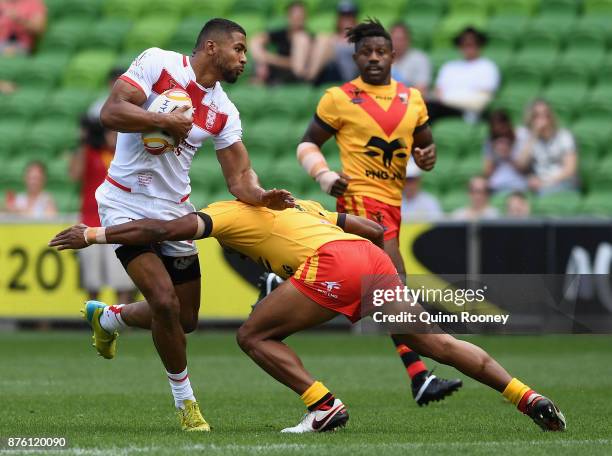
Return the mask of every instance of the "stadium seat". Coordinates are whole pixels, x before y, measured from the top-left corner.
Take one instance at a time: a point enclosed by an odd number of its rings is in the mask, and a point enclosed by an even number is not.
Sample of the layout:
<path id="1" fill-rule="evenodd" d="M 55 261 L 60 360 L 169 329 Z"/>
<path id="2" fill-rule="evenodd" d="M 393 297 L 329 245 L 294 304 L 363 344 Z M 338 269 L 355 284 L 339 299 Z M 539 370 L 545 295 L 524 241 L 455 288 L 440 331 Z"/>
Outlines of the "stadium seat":
<path id="1" fill-rule="evenodd" d="M 26 72 L 25 68 L 32 60 L 28 58 L 23 56 L 2 56 L 0 59 L 0 80 L 16 81 L 20 78 L 22 74 Z"/>
<path id="2" fill-rule="evenodd" d="M 127 35 L 124 42 L 124 51 L 130 51 L 141 52 L 142 50 L 153 47 L 165 48 L 167 44 L 174 32 L 178 24 L 178 20 L 173 17 L 163 16 L 149 16 L 141 20 L 137 21 Z"/>
<path id="3" fill-rule="evenodd" d="M 23 140 L 29 128 L 31 128 L 31 123 L 26 121 L 26 119 L 22 117 L 12 117 L 14 118 L 2 119 L 0 122 L 0 137 L 2 137 L 2 141 L 0 141 L 0 159 L 3 159 L 3 166 L 6 165 L 8 159 L 12 159 L 20 153 Z"/>
<path id="4" fill-rule="evenodd" d="M 610 17 L 592 17 L 586 16 L 579 19 L 574 25 L 570 33 L 571 37 L 568 41 L 568 47 L 570 48 L 590 50 L 595 49 L 605 50 L 610 33 L 609 29 Z"/>
<path id="5" fill-rule="evenodd" d="M 539 15 L 541 16 L 559 18 L 573 18 L 577 16 L 577 10 L 579 6 L 579 2 L 575 0 L 545 0 L 540 2 L 539 9 Z"/>
<path id="6" fill-rule="evenodd" d="M 489 14 L 490 6 L 490 2 L 486 1 L 478 0 L 448 0 L 448 15 L 470 15 L 472 14 L 480 16 L 486 16 Z"/>
<path id="7" fill-rule="evenodd" d="M 198 151 L 195 156 L 189 174 L 193 191 L 213 193 L 218 191 L 225 186 L 225 180 L 222 174 L 220 166 L 213 147 L 209 145 L 206 145 Z"/>
<path id="8" fill-rule="evenodd" d="M 429 54 L 430 59 L 434 75 L 436 75 L 440 69 L 443 64 L 449 61 L 454 60 L 460 59 L 461 57 L 459 53 L 456 49 L 452 48 L 437 48 L 432 50 Z"/>
<path id="9" fill-rule="evenodd" d="M 569 125 L 578 111 L 579 112 L 588 91 L 586 83 L 573 82 L 567 83 L 563 81 L 560 83 L 555 83 L 547 88 L 543 93 L 543 97 L 551 104 L 555 112 L 565 125 Z"/>
<path id="10" fill-rule="evenodd" d="M 39 49 L 44 52 L 71 52 L 77 49 L 87 38 L 89 31 L 92 27 L 92 23 L 90 19 L 71 18 L 51 23 L 49 29 L 44 35 Z"/>
<path id="11" fill-rule="evenodd" d="M 571 130 L 576 139 L 580 156 L 584 155 L 596 157 L 603 155 L 604 151 L 609 149 L 609 144 L 612 139 L 612 129 L 609 122 L 601 121 L 595 121 L 588 119 L 581 119 L 573 124 Z"/>
<path id="12" fill-rule="evenodd" d="M 307 26 L 309 31 L 314 34 L 319 33 L 332 33 L 335 29 L 336 19 L 336 15 L 331 12 L 322 12 L 314 15 L 308 19 Z"/>
<path id="13" fill-rule="evenodd" d="M 589 178 L 589 186 L 592 191 L 605 192 L 609 195 L 612 190 L 612 156 L 609 155 L 604 157 L 598 162 L 596 167 L 592 170 L 593 174 Z"/>
<path id="14" fill-rule="evenodd" d="M 583 110 L 581 113 L 581 118 L 585 120 L 585 118 L 611 122 L 612 116 L 612 109 L 611 100 L 609 97 L 611 92 L 607 86 L 601 89 L 597 89 L 592 91 L 584 104 Z M 602 98 L 607 97 L 609 98 Z"/>
<path id="15" fill-rule="evenodd" d="M 432 35 L 438 23 L 438 19 L 436 16 L 433 22 L 429 23 L 424 21 L 416 20 L 409 17 L 405 17 L 401 20 L 410 27 L 411 35 L 411 41 L 414 48 L 422 49 L 426 50 L 430 48 Z"/>
<path id="16" fill-rule="evenodd" d="M 540 1 L 538 0 L 507 0 L 503 1 L 492 1 L 491 4 L 492 14 L 497 15 L 507 14 L 521 16 L 530 16 L 534 15 L 538 8 Z"/>
<path id="17" fill-rule="evenodd" d="M 28 121 L 31 127 L 35 123 L 34 119 L 44 113 L 50 93 L 46 88 L 23 88 L 10 95 L 6 100 L 4 105 L 4 109 L 11 114 L 11 118 L 16 119 L 20 118 Z"/>
<path id="18" fill-rule="evenodd" d="M 442 119 L 433 124 L 432 131 L 434 139 L 437 145 L 438 154 L 445 154 L 457 157 L 462 155 L 472 135 L 472 130 L 471 125 L 467 124 L 461 119 Z"/>
<path id="19" fill-rule="evenodd" d="M 66 13 L 68 4 L 72 1 L 70 0 L 45 0 L 45 6 L 47 10 L 48 21 L 54 21 L 62 17 Z"/>
<path id="20" fill-rule="evenodd" d="M 469 151 L 469 153 L 465 153 L 463 157 L 457 161 L 457 165 L 453 174 L 449 178 L 448 183 L 448 187 L 451 188 L 463 189 L 467 187 L 470 178 L 478 175 L 482 175 L 483 169 L 483 158 L 481 150 L 477 150 Z"/>
<path id="21" fill-rule="evenodd" d="M 67 88 L 53 91 L 47 103 L 45 111 L 42 115 L 49 118 L 59 118 L 63 117 L 72 119 L 77 123 L 79 117 L 85 113 L 89 105 L 93 102 L 97 95 L 97 92 L 88 90 L 71 88 Z"/>
<path id="22" fill-rule="evenodd" d="M 608 192 L 593 192 L 581 201 L 579 210 L 581 214 L 598 215 L 609 217 L 612 213 L 612 200 Z"/>
<path id="23" fill-rule="evenodd" d="M 80 201 L 80 194 L 78 190 L 78 186 L 74 184 L 70 184 L 66 183 L 64 186 L 54 189 L 52 194 L 57 206 L 58 212 L 65 214 L 76 213 L 79 211 Z"/>
<path id="24" fill-rule="evenodd" d="M 514 55 L 514 51 L 510 48 L 498 47 L 492 47 L 488 46 L 483 50 L 483 55 L 494 61 L 498 68 L 501 74 L 504 75 L 507 69 L 511 63 L 513 59 Z"/>
<path id="25" fill-rule="evenodd" d="M 128 51 L 122 53 L 115 58 L 113 63 L 113 67 L 122 68 L 127 69 L 138 55 L 139 55 L 139 51 Z"/>
<path id="26" fill-rule="evenodd" d="M 184 18 L 178 25 L 173 35 L 168 44 L 170 49 L 179 52 L 186 53 L 190 53 L 193 48 L 194 48 L 197 36 L 206 22 L 210 18 L 203 16 L 190 16 Z"/>
<path id="27" fill-rule="evenodd" d="M 609 53 L 600 66 L 595 75 L 598 81 L 598 86 L 602 86 L 606 85 L 608 86 L 612 86 L 612 53 Z"/>
<path id="28" fill-rule="evenodd" d="M 528 19 L 526 16 L 512 15 L 498 15 L 489 20 L 486 32 L 489 40 L 485 50 L 501 48 L 506 49 L 514 49 L 519 41 L 522 34 L 527 27 Z"/>
<path id="29" fill-rule="evenodd" d="M 383 11 L 389 15 L 396 18 L 401 16 L 405 12 L 407 5 L 412 4 L 411 0 L 378 0 L 374 1 L 368 0 L 362 0 L 358 2 L 360 14 L 363 17 L 375 17 Z"/>
<path id="30" fill-rule="evenodd" d="M 612 15 L 612 0 L 583 0 L 583 6 L 585 15 L 599 15 L 603 14 L 608 16 Z"/>
<path id="31" fill-rule="evenodd" d="M 47 170 L 47 186 L 49 190 L 53 190 L 67 186 L 73 187 L 73 183 L 68 179 L 68 172 L 70 164 L 68 156 L 63 157 L 44 157 L 42 161 L 45 165 Z"/>
<path id="32" fill-rule="evenodd" d="M 487 18 L 483 15 L 462 14 L 460 15 L 449 15 L 445 16 L 438 26 L 437 29 L 432 38 L 432 46 L 436 48 L 449 48 L 453 47 L 453 38 L 467 26 L 473 26 L 482 30 L 486 30 Z"/>
<path id="33" fill-rule="evenodd" d="M 108 73 L 113 66 L 116 59 L 115 53 L 111 51 L 98 51 L 92 50 L 90 51 L 84 51 L 74 56 L 68 65 L 63 80 L 64 86 L 69 87 L 80 88 L 93 90 L 102 88 L 107 79 Z"/>
<path id="34" fill-rule="evenodd" d="M 73 150 L 78 141 L 78 124 L 72 120 L 64 121 L 59 119 L 57 120 L 47 120 L 35 123 L 29 130 L 29 133 L 24 140 L 22 149 L 19 152 L 31 157 L 52 157 L 65 150 Z"/>
<path id="35" fill-rule="evenodd" d="M 62 16 L 94 19 L 100 15 L 102 6 L 103 0 L 89 0 L 85 1 L 81 0 L 64 0 L 64 8 L 62 12 Z"/>
<path id="36" fill-rule="evenodd" d="M 293 132 L 292 127 L 292 123 L 290 119 L 272 119 L 264 118 L 256 122 L 253 121 L 244 127 L 244 141 L 250 153 L 254 155 L 261 154 L 269 156 L 281 156 L 289 154 L 295 154 L 295 145 L 292 151 L 289 145 L 295 140 L 295 143 L 299 140 Z"/>
<path id="37" fill-rule="evenodd" d="M 146 5 L 146 15 L 156 16 L 175 17 L 179 18 L 186 14 L 190 14 L 192 11 L 192 0 L 174 0 L 170 1 L 166 0 L 149 0 Z"/>
<path id="38" fill-rule="evenodd" d="M 46 88 L 50 88 L 56 85 L 59 81 L 69 60 L 69 54 L 59 53 L 40 53 L 28 62 L 27 71 L 23 71 L 19 77 L 18 82 L 21 86 L 27 87 Z"/>
<path id="39" fill-rule="evenodd" d="M 546 81 L 557 61 L 558 55 L 554 50 L 550 49 L 535 47 L 529 47 L 520 51 L 513 58 L 507 69 L 506 77 L 525 84 L 541 82 Z"/>
<path id="40" fill-rule="evenodd" d="M 513 79 L 508 75 L 509 82 L 505 84 L 502 90 L 497 96 L 491 105 L 491 109 L 504 109 L 508 111 L 515 123 L 521 122 L 526 105 L 540 93 L 539 83 L 530 85 L 524 83 L 519 79 Z"/>
<path id="41" fill-rule="evenodd" d="M 269 17 L 273 11 L 273 0 L 260 0 L 256 1 L 246 0 L 234 0 L 231 6 L 231 15 L 232 19 L 236 15 L 251 14 L 263 17 Z M 242 25 L 238 20 L 237 22 Z"/>
<path id="42" fill-rule="evenodd" d="M 103 7 L 103 11 L 105 15 L 118 17 L 130 20 L 136 20 L 142 16 L 142 15 L 147 13 L 147 5 L 149 0 L 105 0 Z"/>
<path id="43" fill-rule="evenodd" d="M 467 189 L 460 189 L 445 193 L 441 200 L 441 204 L 443 209 L 445 213 L 451 213 L 457 209 L 466 206 L 469 202 L 468 194 Z"/>
<path id="44" fill-rule="evenodd" d="M 20 191 L 24 190 L 24 181 L 23 183 L 24 172 L 27 165 L 32 159 L 32 157 L 23 154 L 10 156 L 10 160 L 6 161 L 0 169 L 0 175 L 2 179 L 4 189 L 16 191 Z"/>
<path id="45" fill-rule="evenodd" d="M 310 85 L 302 84 L 295 84 L 276 87 L 270 90 L 267 99 L 267 103 L 264 109 L 266 116 L 275 117 L 285 117 L 297 120 L 312 116 L 314 112 L 311 102 L 311 95 L 312 89 Z"/>
<path id="46" fill-rule="evenodd" d="M 232 20 L 238 23 L 246 30 L 247 36 L 252 37 L 256 34 L 266 29 L 266 22 L 264 16 L 254 13 L 237 13 L 234 15 L 232 15 Z"/>
<path id="47" fill-rule="evenodd" d="M 568 20 L 566 24 L 560 24 L 558 18 L 537 17 L 532 20 L 521 35 L 520 45 L 522 49 L 529 50 L 540 50 L 543 52 L 552 52 L 554 55 L 558 49 L 560 49 L 564 41 L 566 32 L 571 26 L 573 19 Z"/>
<path id="48" fill-rule="evenodd" d="M 588 76 L 590 81 L 596 78 L 597 74 L 605 59 L 605 49 L 597 47 L 591 48 L 569 47 L 560 58 L 557 67 L 571 68 L 574 73 L 579 73 L 583 70 Z"/>
<path id="49" fill-rule="evenodd" d="M 191 6 L 189 14 L 196 14 L 211 17 L 225 17 L 229 12 L 232 7 L 234 0 L 217 0 L 213 1 L 207 0 L 191 0 Z"/>
<path id="50" fill-rule="evenodd" d="M 228 87 L 228 93 L 230 98 L 238 109 L 245 124 L 259 115 L 261 107 L 265 106 L 268 95 L 268 89 L 263 87 L 254 88 L 249 86 L 237 86 L 233 87 Z"/>
<path id="51" fill-rule="evenodd" d="M 447 5 L 445 0 L 436 1 L 426 0 L 408 0 L 408 2 L 404 12 L 406 18 L 410 21 L 420 22 L 420 21 L 424 20 L 430 23 L 435 22 L 443 16 L 446 10 Z"/>
<path id="52" fill-rule="evenodd" d="M 581 201 L 580 196 L 578 192 L 559 192 L 534 198 L 533 210 L 534 214 L 550 216 L 563 216 L 574 215 L 578 213 Z"/>
<path id="53" fill-rule="evenodd" d="M 122 46 L 126 36 L 133 24 L 131 21 L 121 18 L 109 17 L 96 22 L 88 34 L 88 38 L 83 44 L 82 49 L 102 49 L 117 50 Z"/>

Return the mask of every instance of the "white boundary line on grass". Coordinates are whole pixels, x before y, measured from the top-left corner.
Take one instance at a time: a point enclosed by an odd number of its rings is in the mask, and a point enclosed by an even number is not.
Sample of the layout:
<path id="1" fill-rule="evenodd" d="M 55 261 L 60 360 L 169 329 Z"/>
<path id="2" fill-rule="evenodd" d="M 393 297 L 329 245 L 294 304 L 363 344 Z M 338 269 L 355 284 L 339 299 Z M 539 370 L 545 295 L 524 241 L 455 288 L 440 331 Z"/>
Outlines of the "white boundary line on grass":
<path id="1" fill-rule="evenodd" d="M 110 454 L 120 456 L 145 453 L 162 452 L 204 451 L 215 452 L 240 451 L 245 453 L 262 454 L 273 452 L 280 452 L 330 449 L 330 445 L 325 445 L 320 443 L 306 444 L 277 443 L 265 445 L 246 445 L 231 444 L 227 445 L 207 444 L 184 445 L 173 449 L 161 446 L 146 446 L 110 447 L 102 449 L 90 448 L 55 449 L 6 449 L 0 450 L 0 454 L 72 454 L 80 456 L 102 456 Z M 346 444 L 342 446 L 343 450 L 352 448 L 359 449 L 370 448 L 374 450 L 411 450 L 434 449 L 444 449 L 453 448 L 458 450 L 465 447 L 513 447 L 531 445 L 540 445 L 562 447 L 572 447 L 585 444 L 612 445 L 612 439 L 583 439 L 581 440 L 543 440 L 521 441 L 459 442 L 435 442 L 429 443 L 425 442 L 385 443 L 372 443 Z"/>

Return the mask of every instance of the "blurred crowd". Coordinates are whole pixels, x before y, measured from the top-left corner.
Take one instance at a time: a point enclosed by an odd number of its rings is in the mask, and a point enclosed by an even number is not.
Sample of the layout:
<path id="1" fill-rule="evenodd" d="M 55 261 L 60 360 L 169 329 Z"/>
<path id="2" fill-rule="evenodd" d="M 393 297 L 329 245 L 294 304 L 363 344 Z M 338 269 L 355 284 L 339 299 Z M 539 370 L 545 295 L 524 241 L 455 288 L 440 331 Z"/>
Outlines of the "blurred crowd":
<path id="1" fill-rule="evenodd" d="M 443 63 L 435 76 L 427 53 L 412 46 L 411 30 L 407 24 L 397 22 L 389 28 L 396 54 L 392 74 L 395 79 L 422 92 L 427 103 L 431 123 L 435 124 L 440 118 L 455 117 L 469 123 L 486 122 L 488 131 L 481 151 L 473 150 L 472 154 L 482 154 L 482 173 L 470 179 L 466 192 L 467 205 L 453 211 L 446 216 L 458 220 L 494 219 L 501 216 L 524 217 L 529 215 L 531 198 L 558 192 L 575 192 L 579 189 L 577 148 L 571 131 L 560 126 L 550 105 L 543 99 L 535 100 L 525 107 L 525 115 L 521 125 L 514 125 L 508 112 L 488 109 L 501 83 L 500 72 L 495 62 L 481 54 L 487 43 L 487 36 L 475 27 L 468 26 L 454 38 L 453 43 L 459 51 L 461 58 Z M 307 9 L 304 3 L 295 0 L 286 7 L 286 26 L 255 35 L 250 41 L 250 55 L 254 62 L 252 84 L 278 85 L 296 83 L 311 83 L 315 86 L 337 84 L 357 77 L 357 69 L 352 59 L 353 47 L 345 38 L 344 31 L 358 23 L 359 6 L 349 0 L 342 0 L 337 4 L 335 33 L 311 33 L 308 23 Z M 94 211 L 93 192 L 103 178 L 113 153 L 114 138 L 112 132 L 105 132 L 96 120 L 103 100 L 97 100 L 83 117 L 80 149 L 74 153 L 70 166 L 70 176 L 82 185 L 81 219 L 86 220 Z M 46 26 L 46 12 L 43 0 L 0 0 L 0 54 L 9 55 L 32 53 Z M 52 196 L 45 191 L 46 171 L 43 162 L 32 161 L 24 171 L 24 193 L 6 192 L 4 208 L 6 212 L 37 218 L 53 217 L 58 212 Z M 422 173 L 410 162 L 407 171 L 402 213 L 405 220 L 438 219 L 445 215 L 435 196 L 421 189 Z M 505 211 L 490 204 L 491 195 L 506 195 Z M 19 81 L 0 81 L 0 92 L 8 93 L 17 89 Z M 117 68 L 108 76 L 110 85 L 122 71 Z M 444 150 L 439 150 L 440 159 L 444 160 Z"/>

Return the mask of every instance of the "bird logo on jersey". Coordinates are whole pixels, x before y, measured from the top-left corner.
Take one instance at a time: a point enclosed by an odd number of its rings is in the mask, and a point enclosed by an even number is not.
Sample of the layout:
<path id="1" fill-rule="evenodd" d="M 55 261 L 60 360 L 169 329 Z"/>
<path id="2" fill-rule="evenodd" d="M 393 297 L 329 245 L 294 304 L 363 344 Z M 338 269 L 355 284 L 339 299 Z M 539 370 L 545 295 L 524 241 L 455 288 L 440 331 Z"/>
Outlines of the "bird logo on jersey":
<path id="1" fill-rule="evenodd" d="M 404 158 L 408 155 L 404 152 L 394 153 L 398 150 L 406 149 L 406 142 L 401 138 L 397 138 L 389 143 L 380 137 L 372 136 L 369 140 L 365 147 L 370 149 L 363 153 L 370 157 L 376 157 L 381 155 L 381 152 L 371 149 L 373 148 L 382 151 L 382 155 L 383 165 L 388 169 L 391 165 L 394 157 L 400 158 Z"/>
<path id="2" fill-rule="evenodd" d="M 322 283 L 326 286 L 328 292 L 332 292 L 334 289 L 338 289 L 341 287 L 339 283 L 334 281 L 326 281 Z"/>

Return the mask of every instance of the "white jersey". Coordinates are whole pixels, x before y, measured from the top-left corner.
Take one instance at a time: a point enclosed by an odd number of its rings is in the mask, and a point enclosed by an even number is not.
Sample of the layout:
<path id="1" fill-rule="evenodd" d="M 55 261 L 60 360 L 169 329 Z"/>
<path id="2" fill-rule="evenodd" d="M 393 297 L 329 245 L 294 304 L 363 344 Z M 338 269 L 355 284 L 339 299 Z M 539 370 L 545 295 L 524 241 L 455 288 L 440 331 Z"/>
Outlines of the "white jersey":
<path id="1" fill-rule="evenodd" d="M 196 82 L 196 77 L 188 57 L 178 53 L 157 48 L 150 48 L 138 56 L 127 71 L 119 78 L 143 91 L 147 98 L 142 108 L 146 109 L 158 95 L 173 87 L 179 87 L 187 91 L 191 98 L 194 109 L 193 126 L 188 136 L 174 151 L 158 155 L 149 154 L 144 148 L 141 133 L 119 133 L 114 158 L 110 166 L 107 179 L 116 186 L 130 192 L 143 194 L 176 202 L 180 202 L 186 199 L 191 191 L 188 173 L 195 153 L 206 139 L 212 137 L 216 150 L 228 147 L 241 139 L 242 131 L 238 110 L 229 99 L 218 81 L 212 88 L 205 88 Z"/>

